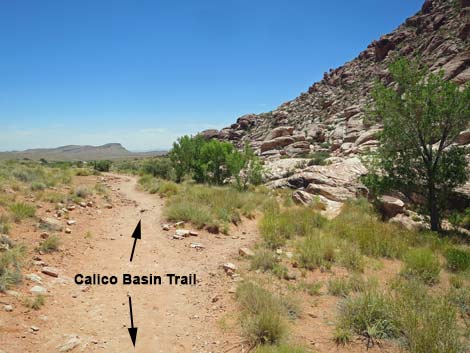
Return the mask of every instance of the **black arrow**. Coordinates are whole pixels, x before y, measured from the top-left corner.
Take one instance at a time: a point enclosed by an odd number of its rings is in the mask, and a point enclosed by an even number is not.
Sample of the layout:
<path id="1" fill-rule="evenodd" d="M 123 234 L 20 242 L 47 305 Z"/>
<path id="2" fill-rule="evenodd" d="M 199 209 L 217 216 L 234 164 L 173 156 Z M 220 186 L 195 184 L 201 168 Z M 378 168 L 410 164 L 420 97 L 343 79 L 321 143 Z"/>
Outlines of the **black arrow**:
<path id="1" fill-rule="evenodd" d="M 132 235 L 132 236 L 134 239 L 134 241 L 130 258 L 130 262 L 132 262 L 133 257 L 135 248 L 136 246 L 137 239 L 141 239 L 141 222 L 139 219 L 139 221 Z"/>
<path id="2" fill-rule="evenodd" d="M 135 346 L 138 328 L 136 327 L 134 327 L 133 317 L 132 306 L 132 301 L 130 295 L 129 298 L 129 304 L 130 312 L 131 328 L 128 328 L 129 333 L 133 344 L 135 348 Z"/>

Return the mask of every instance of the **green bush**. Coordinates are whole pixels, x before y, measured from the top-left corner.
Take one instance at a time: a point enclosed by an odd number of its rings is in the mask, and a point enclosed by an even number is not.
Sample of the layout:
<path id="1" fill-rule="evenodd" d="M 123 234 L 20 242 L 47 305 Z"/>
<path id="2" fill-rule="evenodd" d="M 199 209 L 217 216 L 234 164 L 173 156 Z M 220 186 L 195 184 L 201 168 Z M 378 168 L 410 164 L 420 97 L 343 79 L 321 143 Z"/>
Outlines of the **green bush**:
<path id="1" fill-rule="evenodd" d="M 36 207 L 33 205 L 28 204 L 23 202 L 18 202 L 11 205 L 10 206 L 10 210 L 13 216 L 13 219 L 17 222 L 27 218 L 31 218 L 35 216 L 36 212 Z"/>
<path id="2" fill-rule="evenodd" d="M 445 257 L 447 262 L 447 266 L 450 271 L 457 272 L 465 271 L 470 268 L 470 250 L 466 250 L 455 248 L 449 248 L 445 253 Z"/>
<path id="3" fill-rule="evenodd" d="M 95 161 L 93 162 L 93 166 L 94 170 L 101 172 L 109 172 L 112 165 L 112 161 L 106 160 L 98 160 L 100 161 Z"/>
<path id="4" fill-rule="evenodd" d="M 151 159 L 144 162 L 142 169 L 144 173 L 163 179 L 170 180 L 174 178 L 174 171 L 172 163 L 170 159 L 165 157 L 159 157 Z"/>
<path id="5" fill-rule="evenodd" d="M 263 311 L 256 315 L 246 318 L 244 322 L 244 331 L 249 341 L 253 344 L 278 344 L 286 335 L 286 326 L 280 313 L 269 311 Z"/>
<path id="6" fill-rule="evenodd" d="M 425 283 L 430 285 L 438 281 L 440 271 L 440 267 L 439 258 L 430 249 L 426 248 L 416 248 L 410 250 L 405 256 L 404 260 L 405 264 L 404 268 L 401 273 L 405 276 L 409 277 L 413 277 L 421 280 Z"/>

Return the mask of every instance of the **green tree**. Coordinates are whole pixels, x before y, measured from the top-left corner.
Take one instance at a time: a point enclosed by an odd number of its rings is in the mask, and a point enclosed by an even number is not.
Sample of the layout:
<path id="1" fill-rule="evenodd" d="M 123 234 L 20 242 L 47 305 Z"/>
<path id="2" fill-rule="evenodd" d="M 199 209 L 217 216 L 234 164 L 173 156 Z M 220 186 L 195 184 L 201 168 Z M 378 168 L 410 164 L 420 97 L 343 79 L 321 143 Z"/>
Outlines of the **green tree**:
<path id="1" fill-rule="evenodd" d="M 248 145 L 245 146 L 242 152 L 235 150 L 232 154 L 228 156 L 228 166 L 230 173 L 235 179 L 236 187 L 240 190 L 247 190 L 248 184 L 257 185 L 262 184 L 262 175 L 263 169 L 258 157 L 254 153 L 253 149 Z"/>
<path id="2" fill-rule="evenodd" d="M 175 173 L 176 181 L 180 182 L 185 175 L 190 175 L 196 169 L 198 174 L 200 174 L 198 162 L 200 159 L 200 152 L 202 147 L 205 142 L 203 138 L 199 136 L 193 137 L 186 135 L 179 138 L 173 145 L 173 147 L 169 154 L 169 157 L 172 162 Z"/>
<path id="3" fill-rule="evenodd" d="M 436 231 L 441 229 L 441 215 L 449 195 L 454 188 L 465 183 L 469 176 L 468 166 L 465 158 L 468 150 L 452 145 L 461 131 L 467 128 L 470 122 L 470 87 L 459 88 L 455 83 L 444 80 L 442 73 L 436 74 L 431 73 L 416 61 L 410 62 L 405 59 L 399 59 L 388 68 L 395 84 L 387 87 L 380 83 L 376 85 L 373 95 L 376 115 L 383 122 L 383 131 L 381 135 L 381 147 L 377 150 L 384 181 L 388 184 L 403 191 L 417 192 L 426 196 L 428 213 L 430 217 L 431 229 Z"/>
<path id="4" fill-rule="evenodd" d="M 206 182 L 219 185 L 223 183 L 225 179 L 231 176 L 228 163 L 230 156 L 238 152 L 234 150 L 233 144 L 226 142 L 222 142 L 215 140 L 211 140 L 203 145 L 201 149 L 201 159 L 200 163 L 203 174 L 202 175 L 202 179 Z M 196 173 L 196 181 L 201 182 L 200 178 L 198 178 Z"/>

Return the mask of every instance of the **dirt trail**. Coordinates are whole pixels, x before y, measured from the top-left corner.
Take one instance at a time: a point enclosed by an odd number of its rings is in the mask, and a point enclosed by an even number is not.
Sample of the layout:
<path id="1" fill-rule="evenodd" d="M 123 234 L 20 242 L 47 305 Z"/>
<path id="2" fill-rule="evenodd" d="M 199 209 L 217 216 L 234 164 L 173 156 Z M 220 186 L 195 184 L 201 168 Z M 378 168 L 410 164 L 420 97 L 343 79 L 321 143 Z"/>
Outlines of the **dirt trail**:
<path id="1" fill-rule="evenodd" d="M 103 210 L 99 216 L 81 220 L 94 233 L 91 241 L 85 242 L 82 238 L 70 244 L 64 241 L 66 252 L 58 264 L 49 264 L 61 268 L 61 275 L 56 279 L 42 275 L 44 282 L 50 293 L 44 308 L 37 312 L 29 310 L 27 323 L 38 327 L 39 331 L 32 333 L 18 332 L 15 339 L 9 339 L 0 346 L 6 353 L 21 352 L 58 352 L 60 346 L 77 336 L 79 344 L 70 351 L 99 352 L 224 352 L 241 340 L 235 333 L 232 337 L 222 334 L 218 320 L 233 303 L 228 290 L 235 285 L 220 267 L 223 262 L 236 261 L 239 246 L 251 245 L 256 240 L 248 235 L 254 224 L 248 220 L 229 236 L 216 236 L 201 231 L 199 236 L 180 240 L 171 239 L 174 231 L 166 232 L 161 229 L 163 201 L 155 196 L 136 190 L 136 178 L 114 176 L 110 182 L 114 191 L 115 207 L 110 210 Z M 198 281 L 197 286 L 144 285 L 122 286 L 121 279 L 122 272 L 141 275 L 174 273 L 182 275 L 196 273 Z M 92 286 L 86 290 L 74 283 L 73 278 L 77 273 L 88 274 L 116 274 L 119 278 L 119 285 Z M 134 324 L 138 329 L 137 343 L 134 351 L 127 329 L 130 325 L 128 302 L 128 294 L 132 296 L 134 317 Z M 131 235 L 139 219 L 142 219 L 142 239 L 138 241 L 133 262 L 128 262 L 133 241 Z M 202 252 L 189 247 L 190 242 L 200 242 L 206 247 Z"/>

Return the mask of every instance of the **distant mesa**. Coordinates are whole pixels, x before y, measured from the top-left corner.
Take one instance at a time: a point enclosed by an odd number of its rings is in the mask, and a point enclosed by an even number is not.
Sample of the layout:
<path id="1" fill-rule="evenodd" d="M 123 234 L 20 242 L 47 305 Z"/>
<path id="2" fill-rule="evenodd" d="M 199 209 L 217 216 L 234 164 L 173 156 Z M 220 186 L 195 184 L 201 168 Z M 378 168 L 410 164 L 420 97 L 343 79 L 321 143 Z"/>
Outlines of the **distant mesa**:
<path id="1" fill-rule="evenodd" d="M 123 147 L 120 143 L 110 143 L 99 146 L 83 145 L 68 145 L 55 148 L 47 148 L 29 149 L 22 151 L 0 152 L 0 160 L 15 159 L 27 159 L 36 160 L 45 159 L 49 161 L 85 161 L 111 159 L 109 160 L 132 158 L 139 158 L 163 155 L 166 154 L 166 151 L 132 152 Z"/>

